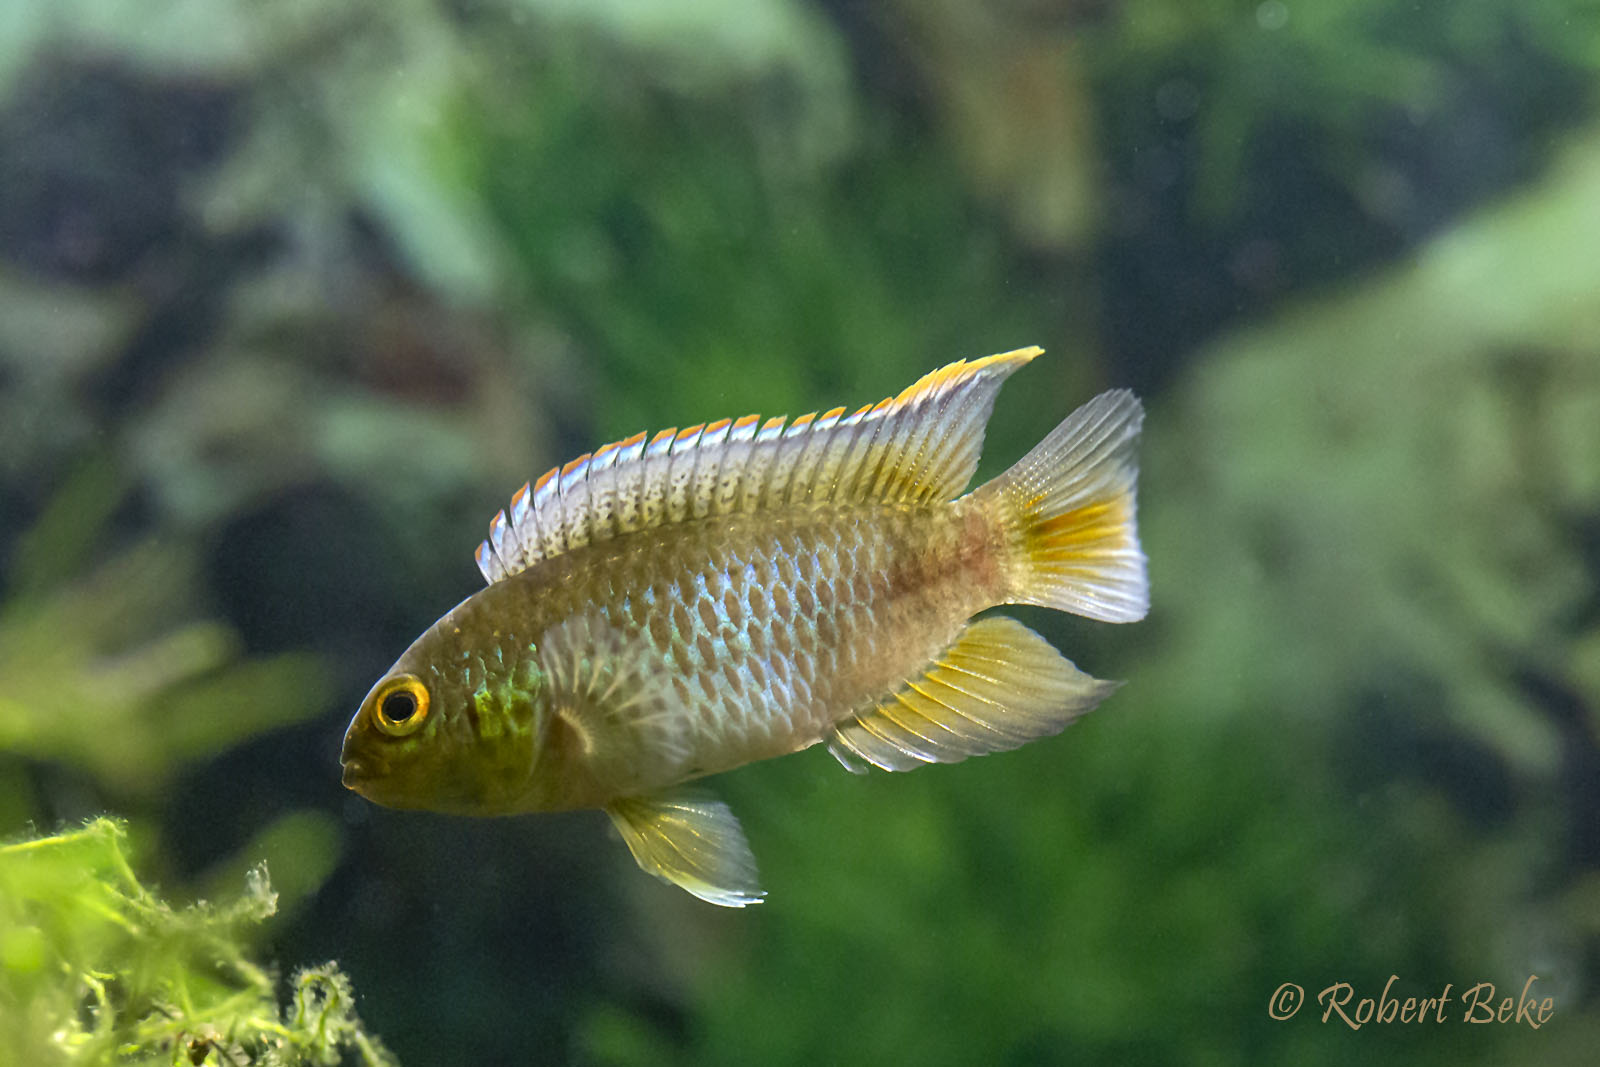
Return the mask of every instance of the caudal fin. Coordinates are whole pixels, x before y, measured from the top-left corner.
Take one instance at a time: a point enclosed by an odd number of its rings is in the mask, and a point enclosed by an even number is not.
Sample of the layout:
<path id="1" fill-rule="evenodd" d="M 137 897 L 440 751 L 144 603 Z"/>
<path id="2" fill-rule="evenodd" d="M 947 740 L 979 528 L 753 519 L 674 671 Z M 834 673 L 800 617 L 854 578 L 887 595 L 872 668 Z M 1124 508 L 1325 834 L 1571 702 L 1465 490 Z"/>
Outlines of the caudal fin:
<path id="1" fill-rule="evenodd" d="M 1011 535 L 1010 586 L 1007 602 L 1040 605 L 1108 622 L 1130 622 L 1143 618 L 1149 609 L 1146 561 L 1137 537 L 1136 517 L 1137 441 L 1144 415 L 1140 401 L 1129 390 L 1114 390 L 1098 395 L 1074 412 L 1010 470 L 975 491 L 985 507 L 995 509 Z"/>

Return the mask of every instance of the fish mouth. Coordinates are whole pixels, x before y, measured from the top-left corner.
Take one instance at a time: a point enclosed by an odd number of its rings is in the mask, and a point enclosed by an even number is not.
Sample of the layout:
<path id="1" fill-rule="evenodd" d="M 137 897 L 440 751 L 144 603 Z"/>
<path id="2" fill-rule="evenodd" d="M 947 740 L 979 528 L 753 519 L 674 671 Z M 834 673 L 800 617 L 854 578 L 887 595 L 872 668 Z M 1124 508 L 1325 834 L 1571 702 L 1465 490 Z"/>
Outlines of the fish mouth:
<path id="1" fill-rule="evenodd" d="M 346 787 L 359 792 L 365 791 L 362 787 L 368 785 L 381 774 L 381 769 L 373 761 L 359 757 L 351 757 L 342 761 L 342 784 Z"/>

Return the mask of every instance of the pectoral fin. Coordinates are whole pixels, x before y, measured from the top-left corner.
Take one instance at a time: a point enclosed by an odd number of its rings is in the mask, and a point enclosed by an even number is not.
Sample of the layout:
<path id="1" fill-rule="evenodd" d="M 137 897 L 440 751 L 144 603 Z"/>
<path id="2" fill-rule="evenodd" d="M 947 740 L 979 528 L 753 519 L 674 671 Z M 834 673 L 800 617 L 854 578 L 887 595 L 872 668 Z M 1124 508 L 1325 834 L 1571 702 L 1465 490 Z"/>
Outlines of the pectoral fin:
<path id="1" fill-rule="evenodd" d="M 577 614 L 550 628 L 539 640 L 539 665 L 548 694 L 549 730 L 566 730 L 594 776 L 620 791 L 632 791 L 637 776 L 647 767 L 676 766 L 688 759 L 685 713 L 680 701 L 664 680 L 660 659 L 640 636 L 627 637 L 594 612 Z"/>
<path id="2" fill-rule="evenodd" d="M 759 887 L 755 861 L 736 817 L 724 803 L 696 790 L 677 790 L 616 800 L 606 809 L 641 869 L 675 885 L 708 902 L 727 907 L 740 907 L 759 902 L 766 894 Z"/>

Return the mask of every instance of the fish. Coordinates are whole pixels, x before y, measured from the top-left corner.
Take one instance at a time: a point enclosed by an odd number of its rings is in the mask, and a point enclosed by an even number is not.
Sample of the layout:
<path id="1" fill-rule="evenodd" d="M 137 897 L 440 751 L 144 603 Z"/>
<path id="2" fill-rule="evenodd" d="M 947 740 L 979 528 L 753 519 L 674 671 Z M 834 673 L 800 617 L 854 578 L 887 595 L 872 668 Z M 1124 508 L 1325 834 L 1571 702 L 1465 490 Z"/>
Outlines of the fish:
<path id="1" fill-rule="evenodd" d="M 1006 750 L 1058 732 L 1107 697 L 1120 683 L 1092 678 L 1019 620 L 987 610 L 1005 604 L 1043 606 L 1114 624 L 1141 620 L 1149 608 L 1147 566 L 1136 526 L 1137 445 L 1144 409 L 1130 390 L 1109 390 L 1084 403 L 1007 471 L 968 492 L 1000 385 L 1043 350 L 1034 346 L 944 366 L 877 404 L 763 421 L 755 415 L 628 437 L 585 454 L 523 486 L 492 522 L 475 558 L 487 583 L 421 634 L 367 694 L 346 730 L 341 755 L 344 785 L 378 805 L 473 815 L 604 809 L 640 868 L 712 904 L 742 908 L 766 896 L 740 821 L 702 778 L 823 743 L 848 771 L 901 771 Z"/>

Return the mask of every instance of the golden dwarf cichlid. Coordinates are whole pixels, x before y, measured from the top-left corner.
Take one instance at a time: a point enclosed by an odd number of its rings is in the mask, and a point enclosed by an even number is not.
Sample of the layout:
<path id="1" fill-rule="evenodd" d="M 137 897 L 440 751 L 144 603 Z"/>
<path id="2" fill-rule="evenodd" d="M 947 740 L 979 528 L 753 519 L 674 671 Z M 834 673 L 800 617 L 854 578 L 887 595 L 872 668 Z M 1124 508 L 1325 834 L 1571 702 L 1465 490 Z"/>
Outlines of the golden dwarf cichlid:
<path id="1" fill-rule="evenodd" d="M 848 770 L 903 770 L 1008 749 L 1059 731 L 1117 687 L 1081 672 L 1032 630 L 1007 617 L 970 618 L 995 604 L 1037 604 L 1115 623 L 1142 619 L 1148 608 L 1147 576 L 1135 523 L 1136 446 L 1143 408 L 1128 390 L 1107 391 L 1079 408 L 1009 471 L 965 494 L 1000 383 L 1042 350 L 1030 348 L 946 366 L 878 405 L 761 423 L 753 416 L 629 438 L 578 458 L 519 491 L 476 554 L 488 586 L 459 604 L 416 640 L 364 699 L 343 740 L 343 783 L 378 804 L 480 815 L 603 807 L 642 868 L 718 905 L 745 906 L 764 896 L 741 826 L 725 805 L 684 782 L 823 742 Z"/>

